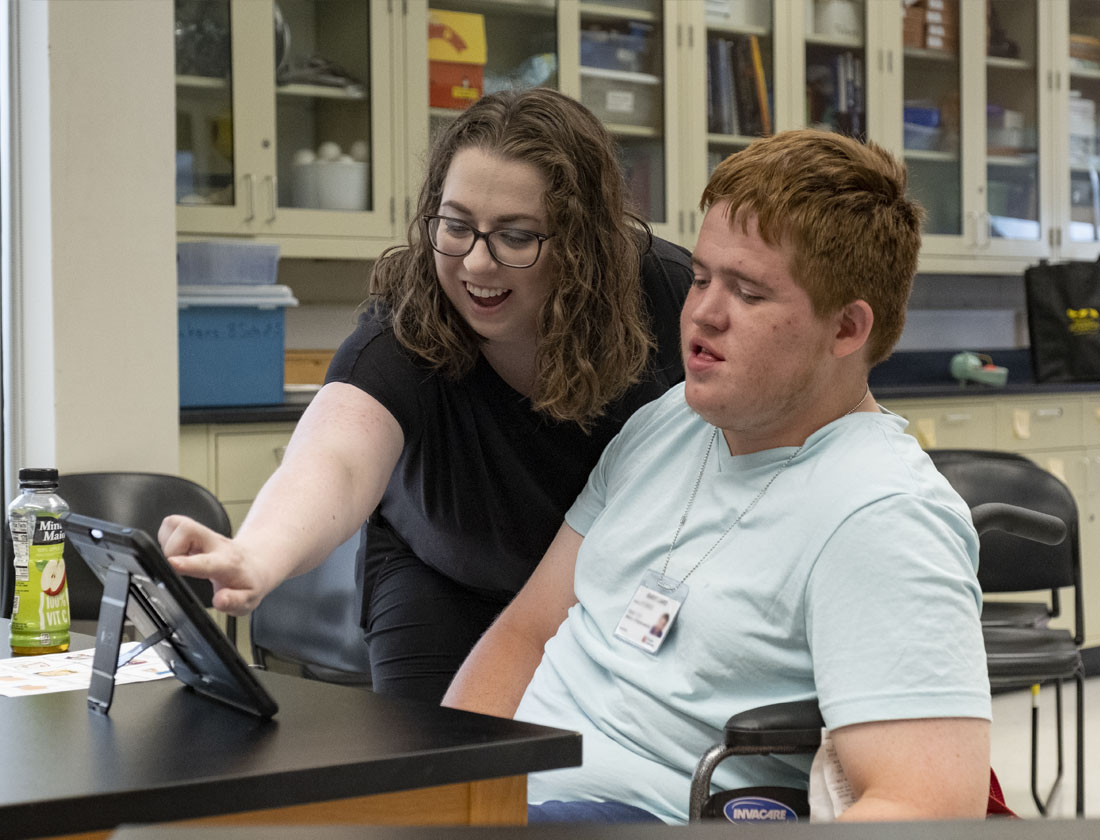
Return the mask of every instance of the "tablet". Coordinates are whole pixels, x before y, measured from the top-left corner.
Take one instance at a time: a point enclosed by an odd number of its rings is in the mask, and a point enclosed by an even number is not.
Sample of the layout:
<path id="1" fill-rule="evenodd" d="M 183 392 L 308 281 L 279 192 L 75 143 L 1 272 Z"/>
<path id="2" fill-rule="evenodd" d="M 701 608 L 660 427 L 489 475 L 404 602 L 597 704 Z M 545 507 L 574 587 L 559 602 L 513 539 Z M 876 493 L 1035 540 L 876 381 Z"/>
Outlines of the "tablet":
<path id="1" fill-rule="evenodd" d="M 109 592 L 108 578 L 125 581 L 118 571 L 128 573 L 128 595 L 117 599 L 126 601 L 125 615 L 145 640 L 161 637 L 154 648 L 179 680 L 200 694 L 263 718 L 274 716 L 278 707 L 187 585 L 171 566 L 154 540 L 141 530 L 71 512 L 64 517 L 66 537 Z M 105 641 L 103 613 L 110 605 L 105 601 L 97 634 L 97 650 Z M 113 669 L 109 676 L 113 683 Z"/>

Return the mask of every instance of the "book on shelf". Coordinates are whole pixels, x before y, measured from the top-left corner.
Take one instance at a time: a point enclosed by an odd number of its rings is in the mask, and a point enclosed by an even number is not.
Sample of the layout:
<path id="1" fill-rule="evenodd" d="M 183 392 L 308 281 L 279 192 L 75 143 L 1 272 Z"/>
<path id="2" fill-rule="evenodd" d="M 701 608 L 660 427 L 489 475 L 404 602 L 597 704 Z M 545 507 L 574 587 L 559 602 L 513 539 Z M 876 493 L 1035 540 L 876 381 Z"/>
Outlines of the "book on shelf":
<path id="1" fill-rule="evenodd" d="M 766 135 L 772 133 L 772 124 L 764 56 L 759 38 L 755 35 L 712 36 L 708 41 L 707 51 L 708 61 L 708 132 L 732 135 Z"/>
<path id="2" fill-rule="evenodd" d="M 760 116 L 761 130 L 762 135 L 770 135 L 772 131 L 766 80 L 759 40 L 756 35 L 752 35 L 749 39 L 752 59 L 754 87 Z"/>

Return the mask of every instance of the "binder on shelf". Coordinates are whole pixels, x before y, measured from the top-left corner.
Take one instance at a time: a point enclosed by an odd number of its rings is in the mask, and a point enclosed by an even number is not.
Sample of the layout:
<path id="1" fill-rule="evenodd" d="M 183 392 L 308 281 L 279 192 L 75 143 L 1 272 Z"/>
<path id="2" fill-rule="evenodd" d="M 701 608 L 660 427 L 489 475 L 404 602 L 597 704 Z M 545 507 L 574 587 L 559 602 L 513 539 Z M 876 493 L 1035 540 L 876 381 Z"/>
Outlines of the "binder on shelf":
<path id="1" fill-rule="evenodd" d="M 762 135 L 770 135 L 772 131 L 766 80 L 758 37 L 752 34 L 749 39 L 752 61 L 755 90 L 760 115 L 761 131 Z"/>
<path id="2" fill-rule="evenodd" d="M 754 136 L 760 135 L 764 131 L 760 105 L 754 82 L 755 72 L 753 64 L 752 47 L 749 38 L 739 38 L 733 44 L 735 73 L 737 80 L 735 96 L 741 133 Z"/>

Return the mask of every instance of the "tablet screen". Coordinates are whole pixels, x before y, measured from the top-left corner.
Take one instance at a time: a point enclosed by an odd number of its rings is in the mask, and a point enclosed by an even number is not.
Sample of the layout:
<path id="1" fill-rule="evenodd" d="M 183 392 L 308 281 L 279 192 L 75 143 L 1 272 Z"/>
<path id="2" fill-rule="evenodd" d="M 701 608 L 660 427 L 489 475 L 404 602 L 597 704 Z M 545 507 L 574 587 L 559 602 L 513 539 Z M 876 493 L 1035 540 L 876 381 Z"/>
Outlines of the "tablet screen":
<path id="1" fill-rule="evenodd" d="M 141 530 L 77 514 L 68 514 L 65 518 L 66 537 L 101 581 L 106 582 L 109 568 L 115 566 L 130 574 L 126 616 L 145 639 L 161 633 L 165 636 L 154 648 L 179 680 L 204 695 L 261 717 L 271 717 L 277 710 L 277 705 L 215 623 L 194 594 L 166 560 L 157 543 Z"/>

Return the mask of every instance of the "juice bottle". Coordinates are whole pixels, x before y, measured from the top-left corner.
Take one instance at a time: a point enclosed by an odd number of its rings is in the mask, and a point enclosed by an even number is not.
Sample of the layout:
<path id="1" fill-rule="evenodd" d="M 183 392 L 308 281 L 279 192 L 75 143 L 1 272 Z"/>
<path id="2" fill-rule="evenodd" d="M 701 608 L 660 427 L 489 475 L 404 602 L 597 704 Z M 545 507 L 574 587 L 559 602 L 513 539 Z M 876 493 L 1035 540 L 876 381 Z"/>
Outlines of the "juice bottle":
<path id="1" fill-rule="evenodd" d="M 20 495 L 8 506 L 8 518 L 13 542 L 15 573 L 10 640 L 13 654 L 39 654 L 66 651 L 69 646 L 70 616 L 64 553 L 64 531 L 61 516 L 69 511 L 68 505 L 58 495 L 58 470 L 51 468 L 24 468 L 19 471 Z"/>

